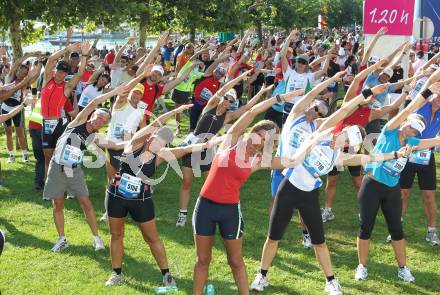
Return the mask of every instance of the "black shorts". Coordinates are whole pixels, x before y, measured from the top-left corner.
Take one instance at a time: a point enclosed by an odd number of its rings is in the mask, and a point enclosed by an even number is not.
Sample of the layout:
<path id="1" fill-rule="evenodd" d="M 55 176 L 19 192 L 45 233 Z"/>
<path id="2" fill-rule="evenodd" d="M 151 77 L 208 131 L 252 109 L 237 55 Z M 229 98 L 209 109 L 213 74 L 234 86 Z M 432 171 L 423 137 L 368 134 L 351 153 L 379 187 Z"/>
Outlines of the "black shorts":
<path id="1" fill-rule="evenodd" d="M 361 175 L 361 167 L 360 165 L 358 166 L 349 166 L 347 167 L 351 176 L 354 177 L 362 176 Z M 330 176 L 335 176 L 340 174 L 342 172 L 338 170 L 336 166 L 335 166 L 332 171 L 331 171 L 327 174 Z"/>
<path id="2" fill-rule="evenodd" d="M 272 108 L 269 108 L 266 112 L 264 118 L 268 120 L 272 121 L 277 124 L 279 128 L 282 128 L 283 122 L 283 113 L 281 112 L 279 112 Z"/>
<path id="3" fill-rule="evenodd" d="M 128 213 L 135 222 L 142 223 L 147 222 L 155 218 L 154 205 L 151 196 L 147 198 L 143 199 L 127 199 L 120 197 L 116 194 L 115 195 L 116 188 L 114 184 L 110 184 L 107 190 L 108 198 L 108 206 L 107 208 L 108 216 L 114 218 L 123 218 L 127 217 Z"/>
<path id="4" fill-rule="evenodd" d="M 122 157 L 123 150 L 118 150 L 118 151 L 107 149 L 107 159 L 108 161 L 115 170 L 119 170 L 120 166 L 120 157 Z"/>
<path id="5" fill-rule="evenodd" d="M 200 196 L 197 201 L 196 205 L 194 209 L 192 222 L 194 235 L 203 236 L 214 236 L 215 234 L 217 223 L 219 226 L 220 233 L 223 239 L 230 240 L 234 240 L 238 239 L 242 236 L 244 229 L 244 225 L 240 208 L 240 204 L 219 204 Z"/>
<path id="6" fill-rule="evenodd" d="M 325 243 L 323 222 L 322 220 L 319 202 L 319 188 L 308 192 L 296 188 L 287 178 L 284 178 L 280 184 L 274 203 L 270 218 L 268 237 L 272 240 L 277 241 L 281 240 L 288 225 L 293 215 L 295 208 L 299 210 L 300 214 L 312 240 L 312 244 L 316 245 Z"/>
<path id="7" fill-rule="evenodd" d="M 195 152 L 189 153 L 185 155 L 181 158 L 181 165 L 184 167 L 193 168 L 198 169 L 196 168 L 200 168 L 201 172 L 206 172 L 210 170 L 212 161 L 213 159 L 213 154 L 212 152 L 208 153 L 208 155 L 206 151 L 202 151 L 200 152 Z M 192 161 L 194 161 L 196 165 L 192 165 Z M 204 161 L 202 162 L 206 164 L 200 164 L 200 161 Z"/>
<path id="8" fill-rule="evenodd" d="M 180 91 L 174 88 L 171 99 L 177 104 L 182 104 L 180 105 L 187 104 L 190 100 L 191 96 L 191 92 Z"/>
<path id="9" fill-rule="evenodd" d="M 5 127 L 11 127 L 13 121 L 14 126 L 17 127 L 23 127 L 22 112 L 20 112 L 16 114 L 16 115 L 9 119 L 4 122 Z M 1 113 L 2 115 L 10 113 L 9 112 L 2 109 L 1 109 Z"/>
<path id="10" fill-rule="evenodd" d="M 424 165 L 413 163 L 408 161 L 404 169 L 400 175 L 400 181 L 399 179 L 401 189 L 411 189 L 414 181 L 415 176 L 417 173 L 418 182 L 420 190 L 436 190 L 436 168 L 434 152 L 432 151 L 430 161 L 428 165 Z"/>
<path id="11" fill-rule="evenodd" d="M 42 143 L 43 149 L 54 149 L 56 146 L 57 141 L 64 131 L 67 126 L 68 123 L 61 118 L 59 118 L 57 123 L 54 129 L 52 130 L 46 126 L 45 121 L 52 121 L 43 119 L 42 138 Z"/>

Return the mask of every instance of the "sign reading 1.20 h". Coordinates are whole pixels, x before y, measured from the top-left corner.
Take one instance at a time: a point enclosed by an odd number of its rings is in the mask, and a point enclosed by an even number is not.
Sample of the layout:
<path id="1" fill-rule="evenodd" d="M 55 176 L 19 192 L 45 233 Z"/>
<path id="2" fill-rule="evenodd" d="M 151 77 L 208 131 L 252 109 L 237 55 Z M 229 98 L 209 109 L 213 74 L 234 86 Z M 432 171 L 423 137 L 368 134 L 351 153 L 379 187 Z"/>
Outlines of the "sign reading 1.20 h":
<path id="1" fill-rule="evenodd" d="M 375 34 L 383 26 L 388 27 L 387 35 L 411 35 L 412 33 L 414 9 L 414 4 L 415 0 L 366 0 L 364 7 L 364 30 L 366 34 Z"/>

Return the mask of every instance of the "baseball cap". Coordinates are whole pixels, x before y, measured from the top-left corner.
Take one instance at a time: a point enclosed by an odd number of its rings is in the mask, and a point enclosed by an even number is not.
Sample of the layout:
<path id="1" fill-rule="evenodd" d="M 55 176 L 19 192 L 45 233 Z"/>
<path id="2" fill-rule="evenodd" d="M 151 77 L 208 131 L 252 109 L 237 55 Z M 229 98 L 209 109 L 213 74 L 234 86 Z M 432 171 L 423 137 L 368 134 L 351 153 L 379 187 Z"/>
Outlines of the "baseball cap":
<path id="1" fill-rule="evenodd" d="M 410 114 L 407 119 L 409 123 L 411 128 L 416 129 L 420 134 L 425 130 L 426 126 L 425 122 L 424 122 L 420 119 L 420 115 L 414 114 Z"/>
<path id="2" fill-rule="evenodd" d="M 162 66 L 160 65 L 155 65 L 152 67 L 152 71 L 156 71 L 159 72 L 163 77 L 164 73 L 164 70 Z"/>
<path id="3" fill-rule="evenodd" d="M 142 94 L 144 94 L 144 90 L 145 88 L 143 84 L 139 83 L 132 89 L 132 93 L 134 91 L 138 91 Z"/>
<path id="4" fill-rule="evenodd" d="M 381 74 L 384 74 L 390 77 L 390 78 L 392 77 L 394 73 L 392 69 L 390 68 L 385 68 L 382 72 Z"/>
<path id="5" fill-rule="evenodd" d="M 370 56 L 368 60 L 368 63 L 376 63 L 380 61 L 380 58 L 377 56 Z"/>

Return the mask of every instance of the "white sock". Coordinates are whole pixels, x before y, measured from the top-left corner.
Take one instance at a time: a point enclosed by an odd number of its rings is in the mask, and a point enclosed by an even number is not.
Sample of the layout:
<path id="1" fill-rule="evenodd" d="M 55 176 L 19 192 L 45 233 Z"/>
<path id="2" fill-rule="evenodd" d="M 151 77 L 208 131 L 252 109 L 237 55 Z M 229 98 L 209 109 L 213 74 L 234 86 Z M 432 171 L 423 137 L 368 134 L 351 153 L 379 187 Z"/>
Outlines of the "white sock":
<path id="1" fill-rule="evenodd" d="M 432 227 L 428 226 L 428 232 L 431 232 L 436 231 L 436 227 Z"/>
<path id="2" fill-rule="evenodd" d="M 180 209 L 179 212 L 185 214 L 187 214 L 187 209 Z"/>
<path id="3" fill-rule="evenodd" d="M 29 156 L 28 155 L 28 150 L 22 150 L 22 153 L 23 157 Z"/>
<path id="4" fill-rule="evenodd" d="M 9 155 L 10 157 L 14 157 L 14 151 L 9 151 Z"/>

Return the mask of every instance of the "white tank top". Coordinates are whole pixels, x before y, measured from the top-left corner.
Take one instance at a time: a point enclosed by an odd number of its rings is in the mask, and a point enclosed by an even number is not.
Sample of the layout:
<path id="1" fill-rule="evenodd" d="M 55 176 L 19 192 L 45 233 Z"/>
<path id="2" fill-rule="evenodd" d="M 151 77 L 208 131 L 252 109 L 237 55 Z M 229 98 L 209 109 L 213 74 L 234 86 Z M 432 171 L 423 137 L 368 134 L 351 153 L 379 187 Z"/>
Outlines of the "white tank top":
<path id="1" fill-rule="evenodd" d="M 100 91 L 99 92 L 98 88 L 92 85 L 87 85 L 81 94 L 78 104 L 78 105 L 82 107 L 86 107 L 89 103 L 91 101 L 97 97 L 102 94 L 102 90 Z"/>
<path id="2" fill-rule="evenodd" d="M 112 112 L 112 118 L 107 131 L 107 139 L 111 140 L 116 143 L 123 141 L 124 135 L 129 133 L 134 134 L 143 118 L 143 114 L 141 110 L 135 108 L 127 101 L 125 105 L 118 109 L 114 108 Z"/>

